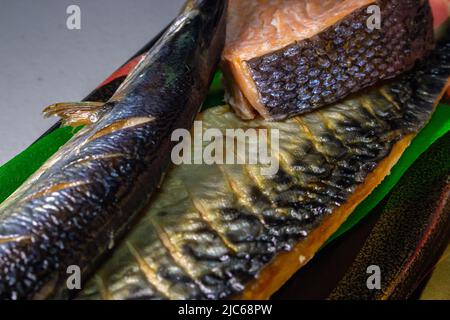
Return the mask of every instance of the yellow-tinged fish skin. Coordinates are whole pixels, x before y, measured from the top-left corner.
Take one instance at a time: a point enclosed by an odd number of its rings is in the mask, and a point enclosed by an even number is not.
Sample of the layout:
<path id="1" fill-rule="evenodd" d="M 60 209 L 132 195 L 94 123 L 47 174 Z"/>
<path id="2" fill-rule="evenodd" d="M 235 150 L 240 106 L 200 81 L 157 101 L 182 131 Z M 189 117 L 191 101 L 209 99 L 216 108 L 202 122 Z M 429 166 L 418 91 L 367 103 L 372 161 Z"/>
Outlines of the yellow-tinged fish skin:
<path id="1" fill-rule="evenodd" d="M 103 281 L 90 281 L 80 295 L 80 299 L 97 298 L 128 299 L 215 299 L 236 297 L 249 298 L 268 298 L 295 270 L 306 262 L 351 212 L 381 181 L 398 159 L 413 137 L 427 122 L 449 82 L 450 72 L 450 43 L 447 41 L 439 46 L 429 58 L 409 73 L 379 87 L 370 89 L 321 110 L 281 122 L 242 121 L 226 106 L 209 109 L 200 115 L 204 128 L 255 128 L 278 129 L 280 133 L 280 171 L 273 176 L 261 175 L 262 165 L 180 165 L 170 171 L 151 207 L 112 255 L 97 272 L 95 278 Z M 290 266 L 279 261 L 298 261 Z"/>

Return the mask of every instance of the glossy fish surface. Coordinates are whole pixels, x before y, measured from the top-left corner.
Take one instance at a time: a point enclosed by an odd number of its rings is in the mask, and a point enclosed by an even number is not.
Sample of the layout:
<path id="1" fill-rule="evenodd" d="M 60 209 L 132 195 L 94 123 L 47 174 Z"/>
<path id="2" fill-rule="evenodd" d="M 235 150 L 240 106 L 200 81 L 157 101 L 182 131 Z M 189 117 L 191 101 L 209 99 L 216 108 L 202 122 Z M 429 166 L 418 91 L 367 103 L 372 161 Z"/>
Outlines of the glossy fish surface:
<path id="1" fill-rule="evenodd" d="M 262 120 L 242 121 L 226 106 L 213 108 L 201 113 L 198 119 L 203 121 L 203 129 L 256 128 L 279 129 L 279 171 L 271 176 L 261 175 L 261 165 L 181 165 L 171 169 L 150 208 L 86 285 L 80 295 L 80 299 L 216 299 L 222 298 L 267 299 L 296 271 L 310 260 L 317 251 L 345 220 L 353 210 L 383 179 L 390 171 L 417 132 L 426 124 L 449 82 L 450 74 L 450 43 L 448 39 L 436 48 L 430 57 L 408 73 L 381 86 L 364 91 L 341 102 L 311 113 L 280 122 L 266 122 Z"/>
<path id="2" fill-rule="evenodd" d="M 428 274 L 445 249 L 450 239 L 450 132 L 437 141 L 412 167 L 402 178 L 390 196 L 382 211 L 379 219 L 353 262 L 328 298 L 342 300 L 384 300 L 388 299 L 401 300 L 409 299 L 417 289 L 420 283 L 424 281 L 424 275 Z M 381 290 L 368 290 L 365 280 L 361 283 L 361 279 L 366 279 L 366 270 L 368 265 L 374 265 L 383 266 L 382 270 L 383 278 Z M 443 293 L 435 290 L 437 297 Z M 444 285 L 448 281 L 448 277 L 442 284 Z"/>
<path id="3" fill-rule="evenodd" d="M 178 128 L 190 128 L 202 104 L 218 62 L 224 44 L 226 1 L 200 0 L 191 2 L 131 73 L 115 94 L 105 105 L 86 102 L 76 104 L 56 104 L 46 109 L 46 113 L 62 116 L 65 123 L 73 125 L 88 124 L 13 195 L 0 206 L 0 299 L 60 298 L 68 295 L 66 284 L 68 266 L 78 266 L 84 279 L 91 271 L 99 258 L 109 250 L 134 218 L 148 202 L 153 192 L 160 182 L 170 160 L 171 133 Z"/>

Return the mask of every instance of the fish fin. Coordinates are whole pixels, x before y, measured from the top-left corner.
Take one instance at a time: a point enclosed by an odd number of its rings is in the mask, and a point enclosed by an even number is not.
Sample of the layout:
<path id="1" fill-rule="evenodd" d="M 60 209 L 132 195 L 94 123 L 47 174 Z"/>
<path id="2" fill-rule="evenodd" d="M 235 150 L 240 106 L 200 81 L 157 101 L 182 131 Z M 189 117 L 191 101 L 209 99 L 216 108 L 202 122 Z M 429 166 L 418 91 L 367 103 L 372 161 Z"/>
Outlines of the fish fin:
<path id="1" fill-rule="evenodd" d="M 104 102 L 71 102 L 67 103 L 59 103 L 53 104 L 47 107 L 43 110 L 44 116 L 47 118 L 53 116 L 59 116 L 62 120 L 63 125 L 75 127 L 82 125 L 87 125 L 92 124 L 97 122 L 107 109 Z"/>

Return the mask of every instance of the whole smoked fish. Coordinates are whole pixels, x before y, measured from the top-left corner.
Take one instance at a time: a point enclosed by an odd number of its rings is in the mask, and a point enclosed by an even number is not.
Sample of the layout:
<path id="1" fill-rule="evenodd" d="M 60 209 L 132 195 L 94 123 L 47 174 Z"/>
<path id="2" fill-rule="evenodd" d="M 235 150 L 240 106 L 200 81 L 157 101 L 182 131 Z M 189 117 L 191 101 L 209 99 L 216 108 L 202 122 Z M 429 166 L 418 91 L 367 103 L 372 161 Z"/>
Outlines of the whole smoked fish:
<path id="1" fill-rule="evenodd" d="M 188 2 L 185 9 L 132 72 L 114 95 L 105 105 L 86 102 L 73 104 L 67 103 L 52 105 L 45 110 L 46 115 L 60 115 L 66 124 L 74 125 L 87 124 L 83 129 L 14 194 L 0 206 L 0 299 L 58 298 L 67 296 L 66 278 L 68 265 L 80 266 L 83 276 L 87 275 L 101 256 L 107 251 L 128 226 L 131 221 L 148 202 L 169 162 L 172 143 L 169 137 L 176 128 L 190 128 L 204 99 L 220 58 L 225 39 L 225 21 L 227 1 L 209 0 L 195 0 Z"/>

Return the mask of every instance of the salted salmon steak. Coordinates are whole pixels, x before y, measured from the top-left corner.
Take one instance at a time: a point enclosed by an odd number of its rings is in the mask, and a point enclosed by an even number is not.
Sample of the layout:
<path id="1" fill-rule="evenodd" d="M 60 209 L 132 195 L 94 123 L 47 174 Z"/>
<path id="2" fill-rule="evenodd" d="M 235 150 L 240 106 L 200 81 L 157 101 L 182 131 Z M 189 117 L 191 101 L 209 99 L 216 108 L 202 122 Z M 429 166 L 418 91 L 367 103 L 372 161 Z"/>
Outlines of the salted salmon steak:
<path id="1" fill-rule="evenodd" d="M 226 100 L 243 119 L 252 119 L 258 115 L 271 120 L 278 120 L 304 113 L 335 102 L 350 94 L 375 84 L 380 80 L 394 77 L 412 68 L 417 60 L 424 57 L 433 46 L 433 17 L 428 1 L 418 0 L 248 0 L 230 0 L 228 16 L 226 46 L 222 56 L 222 68 L 225 74 Z"/>
<path id="2" fill-rule="evenodd" d="M 105 103 L 84 102 L 54 104 L 45 109 L 46 115 L 59 115 L 65 124 L 76 126 L 82 124 L 86 125 L 12 195 L 0 207 L 0 299 L 25 299 L 68 298 L 72 293 L 67 285 L 67 271 L 70 266 L 77 266 L 84 278 L 95 269 L 97 263 L 109 250 L 148 203 L 168 167 L 173 143 L 170 138 L 172 131 L 183 128 L 190 128 L 205 98 L 213 76 L 219 62 L 225 39 L 225 22 L 227 1 L 218 0 L 190 0 L 184 9 L 130 73 L 111 98 Z"/>
<path id="3" fill-rule="evenodd" d="M 215 128 L 224 132 L 230 128 L 279 130 L 279 170 L 273 175 L 261 174 L 266 165 L 251 164 L 235 165 L 218 164 L 180 165 L 171 169 L 148 210 L 85 286 L 78 299 L 266 299 L 281 287 L 298 269 L 306 264 L 353 211 L 389 173 L 413 138 L 426 124 L 450 82 L 450 39 L 446 39 L 430 56 L 411 71 L 380 86 L 368 89 L 343 101 L 304 115 L 278 122 L 268 122 L 261 119 L 243 121 L 227 106 L 212 108 L 201 113 L 197 119 L 202 121 L 204 129 Z"/>

